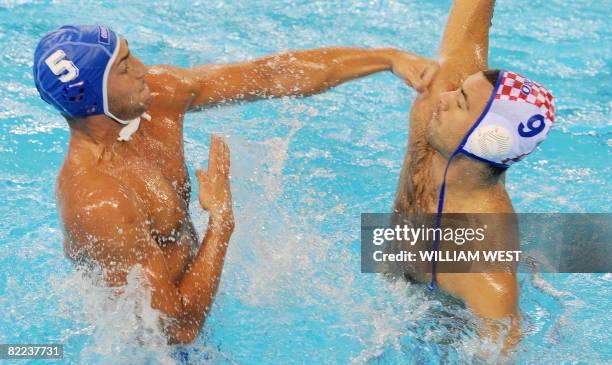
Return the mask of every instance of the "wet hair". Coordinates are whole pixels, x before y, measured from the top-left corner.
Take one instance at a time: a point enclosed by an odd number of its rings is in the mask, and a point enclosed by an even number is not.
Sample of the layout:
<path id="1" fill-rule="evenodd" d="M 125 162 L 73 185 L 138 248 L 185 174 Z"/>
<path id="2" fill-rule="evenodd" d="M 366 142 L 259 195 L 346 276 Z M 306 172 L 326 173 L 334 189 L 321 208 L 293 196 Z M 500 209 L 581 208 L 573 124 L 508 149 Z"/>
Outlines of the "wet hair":
<path id="1" fill-rule="evenodd" d="M 490 69 L 483 71 L 485 77 L 494 88 L 497 83 L 499 76 L 500 78 L 501 71 L 500 69 Z M 494 178 L 498 178 L 507 168 L 502 168 L 491 165 L 488 165 L 488 170 L 490 177 Z"/>

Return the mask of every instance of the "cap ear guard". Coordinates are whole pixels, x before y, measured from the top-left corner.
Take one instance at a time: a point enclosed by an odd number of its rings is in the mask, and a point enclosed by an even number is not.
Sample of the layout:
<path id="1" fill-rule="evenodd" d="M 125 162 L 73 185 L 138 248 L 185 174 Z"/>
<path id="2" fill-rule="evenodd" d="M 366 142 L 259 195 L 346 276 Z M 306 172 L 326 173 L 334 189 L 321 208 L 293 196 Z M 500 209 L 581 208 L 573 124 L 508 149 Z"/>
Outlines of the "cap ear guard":
<path id="1" fill-rule="evenodd" d="M 64 86 L 64 98 L 71 102 L 80 102 L 84 100 L 85 94 L 85 81 L 82 81 L 75 84 L 69 85 Z"/>
<path id="2" fill-rule="evenodd" d="M 474 131 L 465 148 L 471 150 L 475 154 L 483 158 L 490 160 L 498 160 L 504 158 L 511 151 L 513 139 L 511 134 L 507 129 L 500 126 L 494 126 L 488 125 Z"/>
<path id="3" fill-rule="evenodd" d="M 71 110 L 77 110 L 80 114 L 91 115 L 99 114 L 98 105 L 95 97 L 92 97 L 87 80 L 80 80 L 82 81 L 72 84 L 66 84 L 64 87 L 63 98 L 65 104 L 69 104 Z"/>

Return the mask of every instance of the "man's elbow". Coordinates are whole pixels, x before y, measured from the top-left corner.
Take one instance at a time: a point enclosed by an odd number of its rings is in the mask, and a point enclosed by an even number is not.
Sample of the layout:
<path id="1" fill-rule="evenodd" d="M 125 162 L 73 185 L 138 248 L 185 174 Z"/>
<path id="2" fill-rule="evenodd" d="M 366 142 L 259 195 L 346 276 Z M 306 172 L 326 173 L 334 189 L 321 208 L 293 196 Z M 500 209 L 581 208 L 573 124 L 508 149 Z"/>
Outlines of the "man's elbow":
<path id="1" fill-rule="evenodd" d="M 469 275 L 470 279 L 467 283 L 468 289 L 461 293 L 464 300 L 480 317 L 491 318 L 504 318 L 516 314 L 518 307 L 518 284 L 516 280 L 516 275 L 511 273 L 482 273 Z"/>
<path id="2" fill-rule="evenodd" d="M 515 345 L 519 342 L 522 335 L 520 328 L 520 316 L 518 306 L 518 294 L 515 286 L 511 282 L 494 288 L 490 287 L 483 291 L 477 299 L 470 300 L 468 304 L 481 319 L 483 324 L 483 328 L 482 336 L 491 338 L 496 342 L 501 340 L 503 352 L 507 353 L 513 349 Z"/>
<path id="3" fill-rule="evenodd" d="M 198 337 L 200 332 L 202 328 L 203 321 L 191 321 L 184 321 L 179 325 L 173 326 L 166 331 L 168 342 L 168 344 L 172 345 L 177 344 L 183 345 L 187 345 L 191 343 Z"/>
<path id="4" fill-rule="evenodd" d="M 181 331 L 179 332 L 174 334 L 168 337 L 168 344 L 171 345 L 187 345 L 192 343 L 197 337 L 199 333 L 194 331 Z"/>

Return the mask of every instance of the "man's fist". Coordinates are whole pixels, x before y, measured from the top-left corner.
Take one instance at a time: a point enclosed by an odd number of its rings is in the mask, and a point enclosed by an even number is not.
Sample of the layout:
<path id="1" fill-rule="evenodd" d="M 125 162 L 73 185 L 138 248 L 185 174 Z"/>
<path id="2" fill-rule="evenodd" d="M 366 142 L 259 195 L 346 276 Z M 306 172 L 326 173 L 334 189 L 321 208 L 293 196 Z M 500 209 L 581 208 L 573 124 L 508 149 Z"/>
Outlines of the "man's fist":
<path id="1" fill-rule="evenodd" d="M 405 80 L 406 83 L 420 93 L 424 92 L 430 84 L 439 68 L 438 63 L 416 55 L 407 52 L 397 51 L 391 59 L 392 65 L 392 72 L 397 76 Z"/>

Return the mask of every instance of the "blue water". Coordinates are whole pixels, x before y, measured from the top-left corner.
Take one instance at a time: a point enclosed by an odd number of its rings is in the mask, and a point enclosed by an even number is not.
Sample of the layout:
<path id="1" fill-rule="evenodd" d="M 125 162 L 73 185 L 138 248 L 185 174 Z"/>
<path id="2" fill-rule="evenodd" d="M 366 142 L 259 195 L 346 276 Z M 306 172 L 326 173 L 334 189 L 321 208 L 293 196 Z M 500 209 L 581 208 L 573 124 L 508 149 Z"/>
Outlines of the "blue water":
<path id="1" fill-rule="evenodd" d="M 164 63 L 184 66 L 245 60 L 283 50 L 334 45 L 374 47 L 393 46 L 434 58 L 451 1 L 268 1 L 189 2 L 132 1 L 127 5 L 63 1 L 0 1 L 0 200 L 0 343 L 64 343 L 66 364 L 173 363 L 185 355 L 192 363 L 251 364 L 433 364 L 443 362 L 470 362 L 482 348 L 473 329 L 474 315 L 449 299 L 425 293 L 422 286 L 387 282 L 378 276 L 359 273 L 359 213 L 390 211 L 407 140 L 407 113 L 415 94 L 389 73 L 377 74 L 307 99 L 284 99 L 215 108 L 187 116 L 185 132 L 187 164 L 191 170 L 206 163 L 210 132 L 225 134 L 232 152 L 232 178 L 237 226 L 230 246 L 219 292 L 202 336 L 193 345 L 180 350 L 165 346 L 157 333 L 139 334 L 133 314 L 138 309 L 147 323 L 155 323 L 155 313 L 140 301 L 135 285 L 125 298 L 108 303 L 107 293 L 82 278 L 62 255 L 62 237 L 54 197 L 54 180 L 66 151 L 68 132 L 66 122 L 37 96 L 30 73 L 32 52 L 40 35 L 66 23 L 106 23 L 129 39 L 132 52 L 148 64 Z M 612 139 L 610 89 L 611 54 L 610 3 L 605 1 L 498 0 L 491 35 L 490 65 L 522 72 L 549 87 L 556 96 L 558 114 L 554 129 L 538 151 L 510 170 L 507 185 L 517 212 L 611 212 Z M 521 275 L 520 279 L 524 337 L 515 355 L 520 363 L 612 363 L 610 305 L 612 275 Z M 207 219 L 195 202 L 190 207 L 200 233 Z"/>

